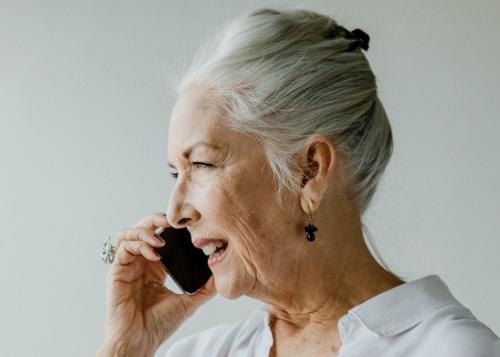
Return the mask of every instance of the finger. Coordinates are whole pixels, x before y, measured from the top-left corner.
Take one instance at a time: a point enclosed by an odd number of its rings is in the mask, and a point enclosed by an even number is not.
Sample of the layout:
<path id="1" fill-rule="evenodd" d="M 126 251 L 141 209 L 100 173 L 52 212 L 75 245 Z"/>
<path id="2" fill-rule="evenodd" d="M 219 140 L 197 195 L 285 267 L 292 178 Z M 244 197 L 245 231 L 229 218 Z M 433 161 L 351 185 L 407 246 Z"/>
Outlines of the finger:
<path id="1" fill-rule="evenodd" d="M 158 212 L 146 217 L 132 227 L 141 227 L 155 230 L 156 228 L 161 227 L 166 227 L 170 226 L 170 225 L 165 214 L 160 212 Z"/>
<path id="2" fill-rule="evenodd" d="M 137 257 L 142 256 L 149 260 L 154 261 L 158 261 L 161 259 L 160 255 L 156 253 L 153 247 L 144 242 L 140 240 L 123 240 L 117 252 L 115 261 L 113 262 L 119 265 L 128 265 L 132 263 Z"/>
<path id="3" fill-rule="evenodd" d="M 151 229 L 145 228 L 130 228 L 120 231 L 117 237 L 116 250 L 119 250 L 120 244 L 124 241 L 134 241 L 141 240 L 148 243 L 153 246 L 158 247 L 163 246 L 165 242 Z"/>
<path id="4" fill-rule="evenodd" d="M 187 316 L 191 317 L 198 308 L 200 306 L 215 296 L 217 292 L 215 285 L 215 277 L 212 275 L 202 288 L 193 295 L 180 294 L 180 297 L 183 302 Z"/>

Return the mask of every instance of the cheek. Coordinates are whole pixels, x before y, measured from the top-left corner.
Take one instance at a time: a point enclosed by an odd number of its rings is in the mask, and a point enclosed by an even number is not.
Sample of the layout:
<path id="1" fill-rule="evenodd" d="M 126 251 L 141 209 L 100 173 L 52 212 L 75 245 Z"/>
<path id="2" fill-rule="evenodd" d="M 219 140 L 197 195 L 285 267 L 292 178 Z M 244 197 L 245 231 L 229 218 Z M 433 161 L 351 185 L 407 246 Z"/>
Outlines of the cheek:
<path id="1" fill-rule="evenodd" d="M 218 222 L 222 227 L 239 252 L 248 256 L 247 252 L 258 250 L 263 241 L 267 240 L 265 229 L 268 225 L 266 221 L 267 210 L 262 195 L 254 184 L 244 179 L 240 175 L 233 178 L 229 179 L 222 184 L 217 186 L 216 190 L 213 195 L 214 200 L 213 205 Z"/>
<path id="2" fill-rule="evenodd" d="M 254 224 L 256 222 L 251 213 L 256 209 L 256 200 L 258 195 L 253 194 L 256 188 L 244 171 L 234 169 L 217 179 L 211 186 L 213 201 L 209 204 L 217 210 L 217 214 L 219 214 L 232 224 L 236 224 L 242 221 L 249 222 L 250 218 Z"/>
<path id="3" fill-rule="evenodd" d="M 217 282 L 219 292 L 227 298 L 236 297 L 249 292 L 254 288 L 257 282 L 267 285 L 271 285 L 278 279 L 286 280 L 287 276 L 299 274 L 294 270 L 301 264 L 289 265 L 294 255 L 292 242 L 295 238 L 296 214 L 293 201 L 286 201 L 285 208 L 280 208 L 276 201 L 272 187 L 263 182 L 257 182 L 251 177 L 240 176 L 222 181 L 211 187 L 210 200 L 206 202 L 207 212 L 214 223 L 213 227 L 221 234 L 226 235 L 232 245 L 231 259 L 226 262 L 228 271 L 232 274 L 222 274 Z"/>

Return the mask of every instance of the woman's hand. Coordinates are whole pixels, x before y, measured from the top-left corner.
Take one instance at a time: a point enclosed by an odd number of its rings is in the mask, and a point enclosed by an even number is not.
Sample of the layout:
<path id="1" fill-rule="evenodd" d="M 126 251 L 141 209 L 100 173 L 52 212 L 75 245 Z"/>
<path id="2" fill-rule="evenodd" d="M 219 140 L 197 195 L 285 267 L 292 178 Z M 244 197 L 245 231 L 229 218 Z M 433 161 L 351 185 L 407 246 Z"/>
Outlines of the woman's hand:
<path id="1" fill-rule="evenodd" d="M 179 294 L 173 292 L 164 286 L 167 276 L 166 272 L 159 261 L 160 257 L 155 251 L 153 247 L 159 247 L 165 244 L 160 238 L 156 238 L 155 230 L 160 227 L 170 227 L 165 214 L 157 213 L 147 217 L 131 228 L 124 230 L 118 234 L 116 246 L 116 256 L 107 275 L 106 326 L 105 341 L 97 355 L 102 356 L 153 356 L 158 347 L 189 317 L 195 312 L 198 307 L 214 296 L 216 292 L 213 275 L 208 281 L 203 288 L 193 295 Z"/>

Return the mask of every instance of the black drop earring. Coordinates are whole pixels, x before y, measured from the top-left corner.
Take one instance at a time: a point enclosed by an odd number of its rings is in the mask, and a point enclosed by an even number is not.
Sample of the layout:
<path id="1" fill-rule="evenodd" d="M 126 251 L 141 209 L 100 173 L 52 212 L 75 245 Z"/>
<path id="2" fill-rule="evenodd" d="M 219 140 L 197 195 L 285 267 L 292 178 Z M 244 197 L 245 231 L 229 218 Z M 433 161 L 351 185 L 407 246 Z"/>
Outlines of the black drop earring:
<path id="1" fill-rule="evenodd" d="M 307 232 L 306 239 L 311 242 L 315 240 L 315 236 L 314 232 L 319 230 L 318 229 L 315 225 L 312 224 L 312 216 L 310 208 L 310 204 L 309 207 L 309 223 L 308 225 L 304 227 L 305 232 Z"/>

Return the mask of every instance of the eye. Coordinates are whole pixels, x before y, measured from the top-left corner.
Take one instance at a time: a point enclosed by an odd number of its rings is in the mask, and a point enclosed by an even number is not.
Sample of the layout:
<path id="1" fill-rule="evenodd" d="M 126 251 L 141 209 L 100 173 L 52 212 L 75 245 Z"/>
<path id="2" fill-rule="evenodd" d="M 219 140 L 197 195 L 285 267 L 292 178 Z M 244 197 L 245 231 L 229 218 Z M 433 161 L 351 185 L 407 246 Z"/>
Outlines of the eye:
<path id="1" fill-rule="evenodd" d="M 189 162 L 190 167 L 191 166 L 194 166 L 198 168 L 206 168 L 213 167 L 213 165 L 208 163 L 200 162 L 192 162 L 193 161 Z M 179 178 L 178 177 L 178 173 L 170 173 L 171 176 L 175 179 Z"/>
<path id="2" fill-rule="evenodd" d="M 212 167 L 213 165 L 207 163 L 201 162 L 189 162 L 190 167 L 191 166 L 200 167 Z"/>

